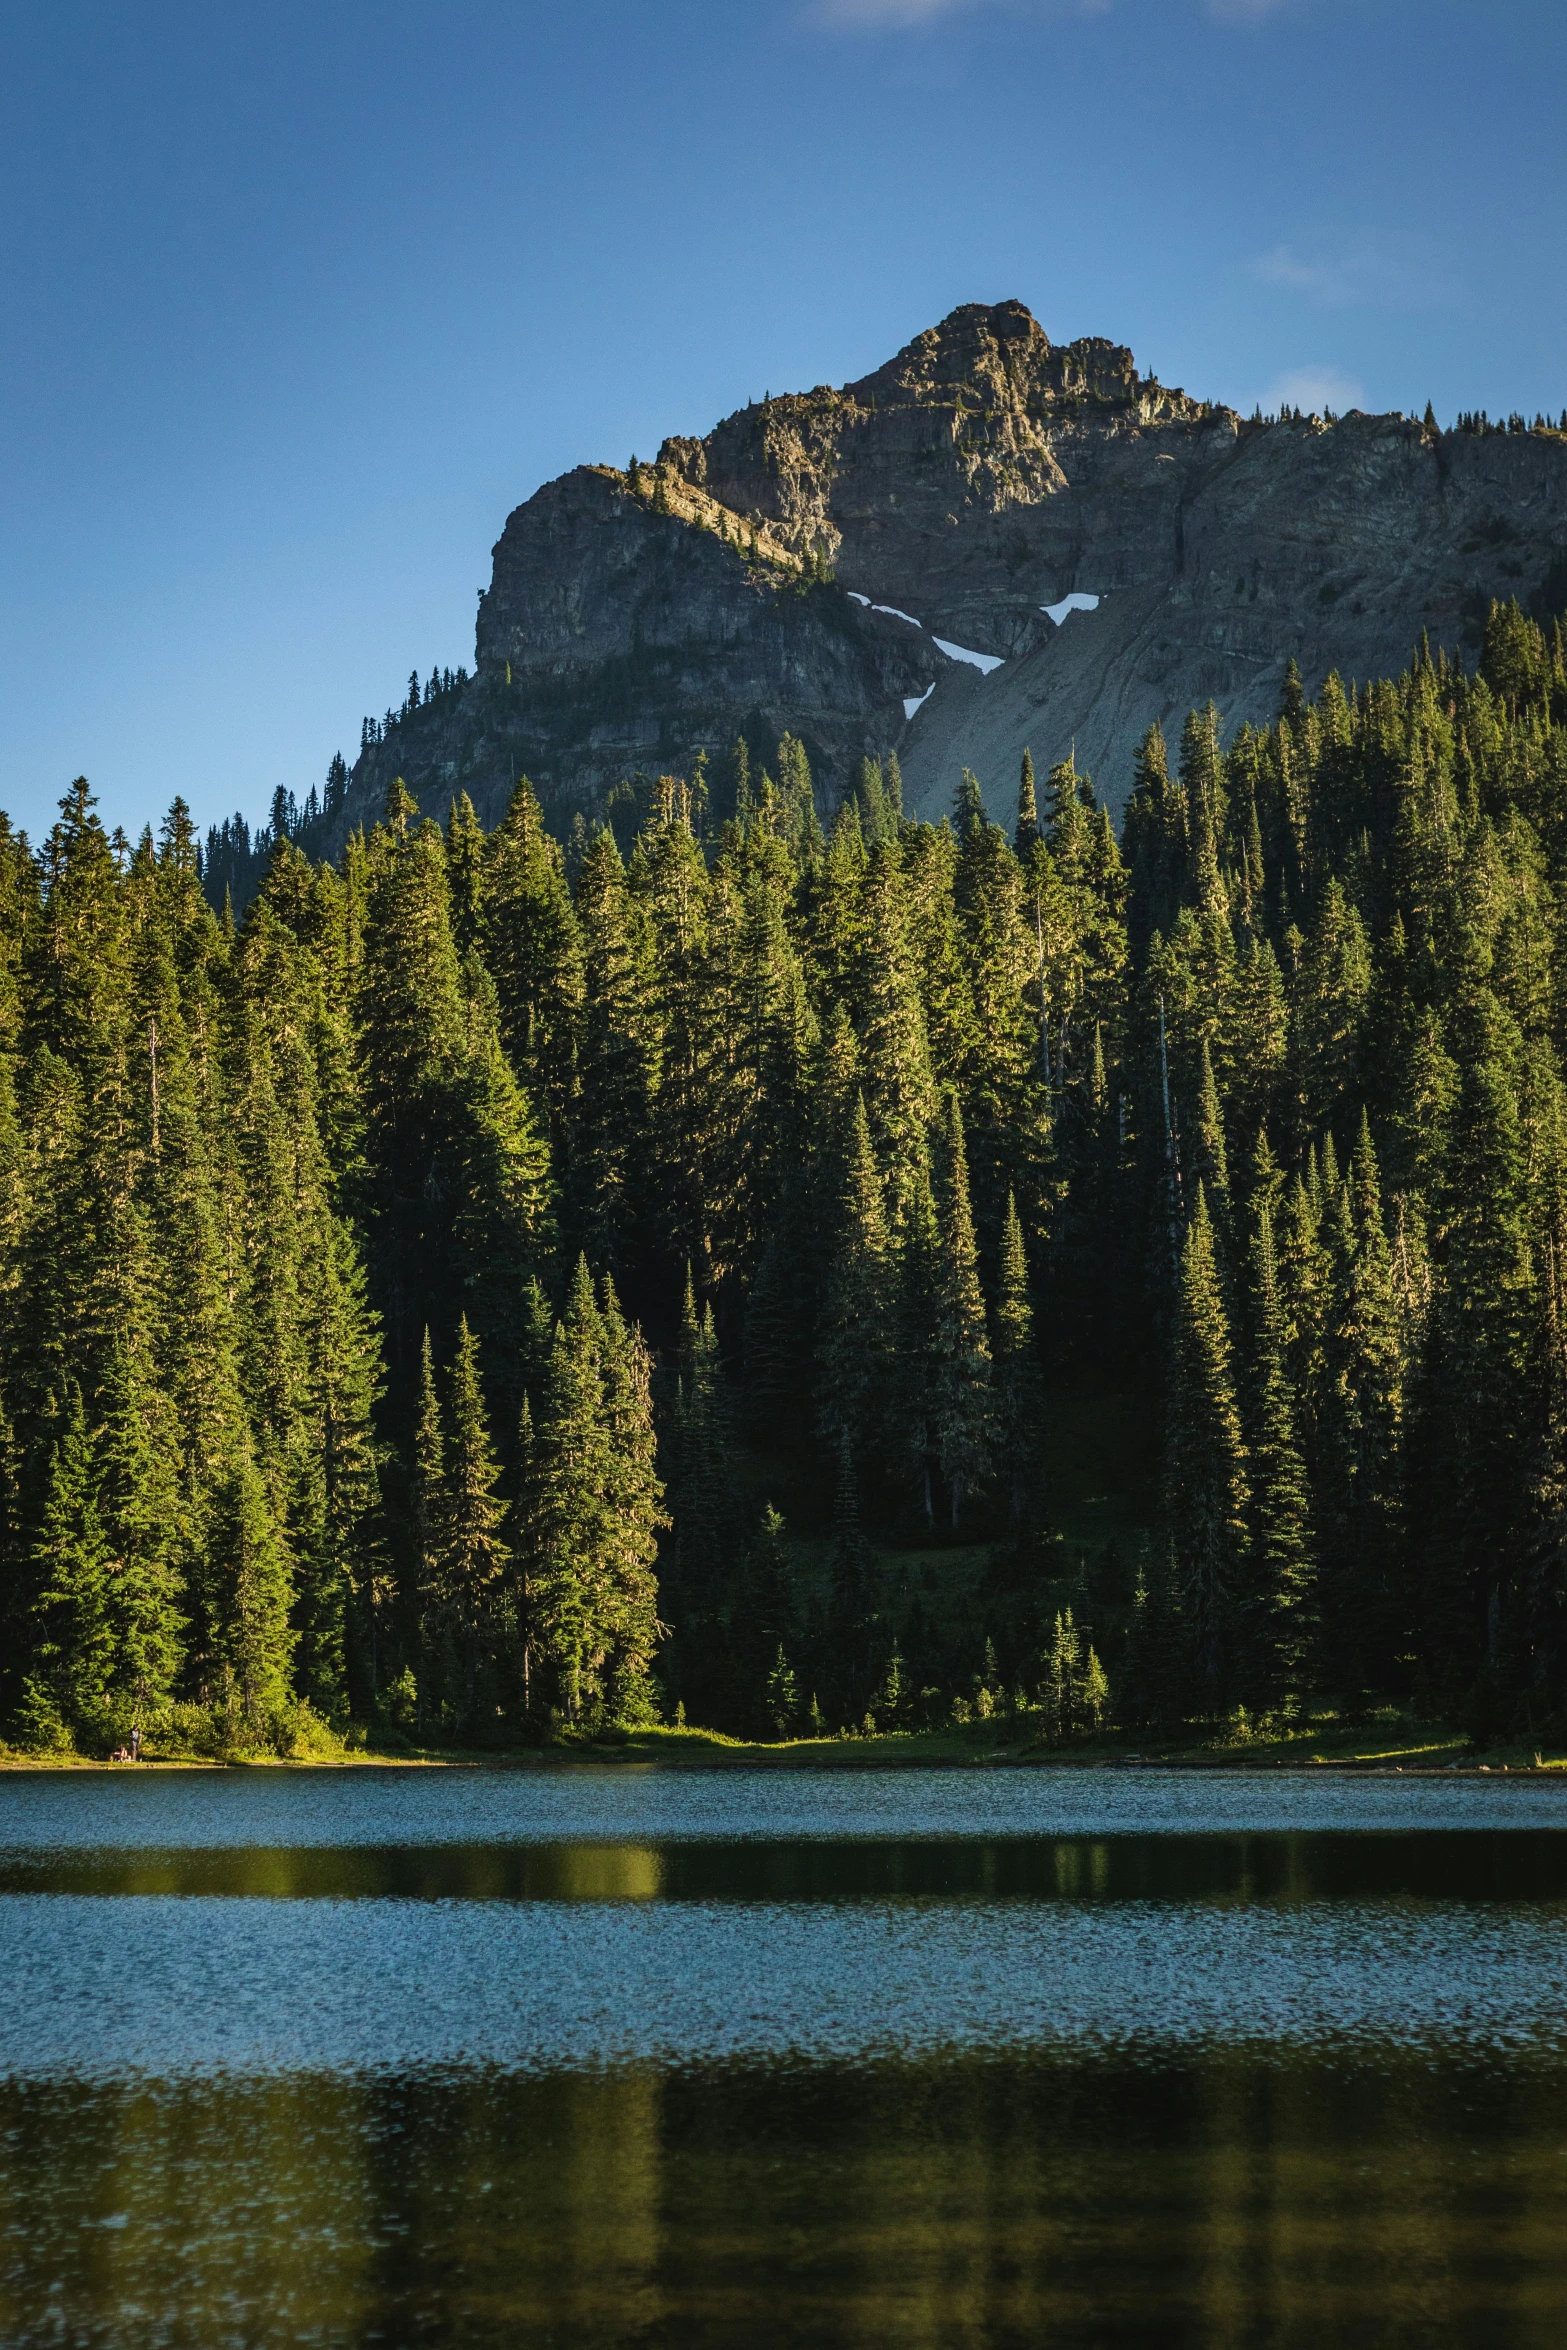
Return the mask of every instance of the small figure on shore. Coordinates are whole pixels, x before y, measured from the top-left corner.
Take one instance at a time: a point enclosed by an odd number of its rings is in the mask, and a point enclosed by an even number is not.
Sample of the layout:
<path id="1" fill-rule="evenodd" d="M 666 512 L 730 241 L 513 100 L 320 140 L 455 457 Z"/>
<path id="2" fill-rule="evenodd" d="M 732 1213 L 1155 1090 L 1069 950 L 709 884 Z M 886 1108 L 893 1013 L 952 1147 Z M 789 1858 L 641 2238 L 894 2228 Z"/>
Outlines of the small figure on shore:
<path id="1" fill-rule="evenodd" d="M 142 1734 L 139 1725 L 134 1725 L 132 1731 L 128 1759 L 133 1762 L 139 1762 Z"/>
<path id="2" fill-rule="evenodd" d="M 122 1745 L 116 1748 L 111 1755 L 111 1762 L 117 1764 L 131 1760 L 129 1749 Z"/>

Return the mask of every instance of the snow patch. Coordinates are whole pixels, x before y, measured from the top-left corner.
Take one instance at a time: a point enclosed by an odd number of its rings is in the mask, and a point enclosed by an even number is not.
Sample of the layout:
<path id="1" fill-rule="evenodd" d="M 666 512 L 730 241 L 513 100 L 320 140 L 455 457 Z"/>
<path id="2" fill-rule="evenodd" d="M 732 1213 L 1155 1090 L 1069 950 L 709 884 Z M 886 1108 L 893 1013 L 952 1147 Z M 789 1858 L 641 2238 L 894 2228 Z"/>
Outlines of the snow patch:
<path id="1" fill-rule="evenodd" d="M 875 612 L 896 618 L 917 628 L 922 628 L 923 624 L 918 619 L 899 608 L 884 604 L 872 603 L 870 598 L 856 591 L 846 591 L 855 602 Z"/>
<path id="2" fill-rule="evenodd" d="M 1098 595 L 1075 591 L 1053 604 L 1047 604 L 1040 607 L 1059 628 L 1066 618 L 1073 611 L 1091 611 L 1097 608 L 1101 600 Z"/>
<path id="3" fill-rule="evenodd" d="M 964 662 L 973 665 L 983 674 L 987 674 L 1003 664 L 1003 657 L 989 655 L 969 649 L 939 638 L 934 638 L 935 645 L 950 659 Z"/>
<path id="4" fill-rule="evenodd" d="M 919 697 L 903 697 L 903 705 L 906 722 L 911 721 L 935 690 L 935 680 Z"/>

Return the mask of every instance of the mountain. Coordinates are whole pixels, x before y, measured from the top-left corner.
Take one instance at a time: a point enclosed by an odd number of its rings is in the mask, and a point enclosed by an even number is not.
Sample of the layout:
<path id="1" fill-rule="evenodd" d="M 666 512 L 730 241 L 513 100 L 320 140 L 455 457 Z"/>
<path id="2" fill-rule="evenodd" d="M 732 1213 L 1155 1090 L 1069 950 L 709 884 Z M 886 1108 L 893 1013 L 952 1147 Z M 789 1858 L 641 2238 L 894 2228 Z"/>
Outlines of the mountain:
<path id="1" fill-rule="evenodd" d="M 802 739 L 829 800 L 862 754 L 898 751 L 911 809 L 945 806 L 961 766 L 975 767 L 998 814 L 1007 808 L 1021 748 L 1053 761 L 1071 746 L 1114 805 L 1125 798 L 1134 747 L 1147 726 L 1213 698 L 1228 725 L 1272 716 L 1291 655 L 1312 689 L 1325 677 L 1397 674 L 1420 635 L 1472 655 L 1490 599 L 1516 599 L 1539 611 L 1567 604 L 1567 435 L 1549 428 L 1445 431 L 1398 414 L 1251 420 L 1140 375 L 1129 351 L 1096 338 L 1055 346 L 1020 302 L 963 306 L 860 382 L 751 403 L 701 439 L 669 439 L 654 466 L 583 465 L 541 488 L 507 518 L 477 620 L 476 672 L 367 742 L 328 828 L 334 837 L 377 812 L 398 773 L 429 813 L 466 788 L 484 820 L 496 820 L 519 773 L 531 775 L 556 822 L 635 772 L 688 772 L 699 751 L 718 761 L 742 732 L 764 757 L 786 729 Z"/>

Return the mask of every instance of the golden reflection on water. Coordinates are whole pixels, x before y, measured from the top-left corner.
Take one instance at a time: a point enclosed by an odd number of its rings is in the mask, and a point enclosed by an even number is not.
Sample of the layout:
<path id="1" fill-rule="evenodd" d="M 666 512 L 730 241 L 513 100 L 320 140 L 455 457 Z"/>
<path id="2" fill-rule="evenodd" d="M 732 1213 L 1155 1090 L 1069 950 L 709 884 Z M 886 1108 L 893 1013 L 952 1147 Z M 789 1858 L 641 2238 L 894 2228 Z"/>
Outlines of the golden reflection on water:
<path id="1" fill-rule="evenodd" d="M 658 1900 L 667 1889 L 667 1852 L 649 1844 L 583 1842 L 533 1845 L 439 1845 L 393 1853 L 374 1847 L 219 1848 L 161 1852 L 115 1851 L 30 1860 L 19 1889 L 108 1891 L 118 1896 L 210 1895 L 261 1900 L 406 1897 L 475 1900 Z"/>
<path id="2" fill-rule="evenodd" d="M 1104 1840 L 1057 1843 L 1053 1853 L 1055 1892 L 1058 1898 L 1069 1900 L 1108 1898 L 1111 1887 L 1111 1852 Z"/>
<path id="3" fill-rule="evenodd" d="M 540 1885 L 541 1894 L 566 1900 L 649 1900 L 658 1898 L 663 1891 L 664 1857 L 658 1849 L 646 1846 L 581 1844 L 552 1846 L 550 1856 L 558 1875 L 546 1886 Z"/>

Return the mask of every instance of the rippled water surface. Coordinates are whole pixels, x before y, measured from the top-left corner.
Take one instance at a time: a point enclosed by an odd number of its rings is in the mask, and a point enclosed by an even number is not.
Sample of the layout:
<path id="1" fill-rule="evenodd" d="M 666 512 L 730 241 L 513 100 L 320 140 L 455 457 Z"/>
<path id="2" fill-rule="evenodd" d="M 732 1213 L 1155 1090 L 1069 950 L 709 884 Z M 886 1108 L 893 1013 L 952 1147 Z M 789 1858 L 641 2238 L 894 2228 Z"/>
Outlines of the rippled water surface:
<path id="1" fill-rule="evenodd" d="M 614 1767 L 567 1772 L 10 1775 L 0 1778 L 0 2343 L 1559 2344 L 1567 2333 L 1567 1789 L 1540 1782 L 1133 1772 L 666 1774 Z"/>

